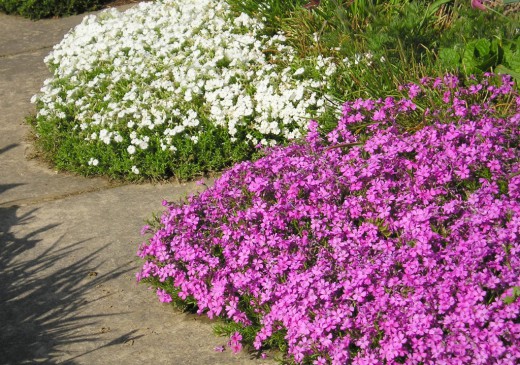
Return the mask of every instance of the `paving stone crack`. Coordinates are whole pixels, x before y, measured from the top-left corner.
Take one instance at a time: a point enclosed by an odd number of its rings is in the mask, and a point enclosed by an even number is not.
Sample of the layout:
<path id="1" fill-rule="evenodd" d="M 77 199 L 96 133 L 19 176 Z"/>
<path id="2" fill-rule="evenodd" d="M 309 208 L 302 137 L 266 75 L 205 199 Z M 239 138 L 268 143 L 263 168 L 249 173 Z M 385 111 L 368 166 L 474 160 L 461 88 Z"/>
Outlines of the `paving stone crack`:
<path id="1" fill-rule="evenodd" d="M 129 184 L 122 183 L 109 186 L 99 187 L 95 187 L 88 189 L 84 189 L 72 192 L 67 193 L 55 194 L 51 194 L 35 198 L 27 198 L 17 199 L 5 202 L 0 202 L 0 208 L 6 208 L 15 206 L 19 207 L 23 207 L 37 205 L 44 203 L 53 202 L 65 199 L 72 197 L 78 196 L 95 192 L 99 192 L 129 185 Z"/>
<path id="2" fill-rule="evenodd" d="M 43 46 L 41 47 L 28 50 L 26 50 L 18 52 L 6 54 L 0 54 L 0 59 L 5 58 L 7 58 L 22 55 L 33 53 L 43 50 L 48 49 L 50 50 L 55 46 L 51 45 L 49 46 Z"/>

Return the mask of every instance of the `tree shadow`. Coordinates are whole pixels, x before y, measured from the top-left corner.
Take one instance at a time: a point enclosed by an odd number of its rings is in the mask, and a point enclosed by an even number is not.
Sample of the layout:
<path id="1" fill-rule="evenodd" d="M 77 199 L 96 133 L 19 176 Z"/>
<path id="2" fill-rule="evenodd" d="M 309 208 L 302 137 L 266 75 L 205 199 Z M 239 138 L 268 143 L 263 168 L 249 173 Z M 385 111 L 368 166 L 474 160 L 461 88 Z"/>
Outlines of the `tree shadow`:
<path id="1" fill-rule="evenodd" d="M 15 188 L 22 185 L 26 185 L 24 184 L 19 183 L 16 183 L 12 184 L 0 184 L 0 194 L 1 194 L 10 189 Z M 0 148 L 0 155 L 20 145 L 18 144 L 11 144 L 4 147 Z"/>
<path id="2" fill-rule="evenodd" d="M 39 208 L 35 208 L 22 214 L 17 206 L 0 207 L 0 325 L 0 363 L 7 365 L 40 362 L 53 363 L 62 353 L 57 349 L 66 344 L 99 340 L 99 336 L 92 334 L 81 334 L 80 329 L 85 326 L 94 325 L 102 318 L 114 314 L 81 315 L 82 311 L 87 303 L 82 294 L 107 281 L 116 278 L 132 269 L 119 268 L 105 274 L 90 277 L 88 274 L 103 264 L 97 259 L 105 248 L 97 250 L 86 255 L 74 255 L 88 240 L 65 245 L 62 236 L 51 244 L 45 243 L 44 250 L 39 246 L 41 234 L 52 231 L 61 224 L 49 224 L 41 228 L 23 234 L 15 233 L 20 231 L 27 232 L 26 226 L 30 224 Z M 133 331 L 117 338 L 102 347 L 119 344 L 136 338 Z M 74 365 L 74 359 L 69 359 L 66 363 Z M 62 267 L 57 271 L 57 262 Z M 0 192 L 4 188 L 0 184 Z"/>
<path id="3" fill-rule="evenodd" d="M 17 183 L 15 184 L 4 184 L 0 185 L 0 194 L 1 194 L 6 191 L 10 189 L 15 188 L 22 185 L 26 185 L 25 184 Z"/>

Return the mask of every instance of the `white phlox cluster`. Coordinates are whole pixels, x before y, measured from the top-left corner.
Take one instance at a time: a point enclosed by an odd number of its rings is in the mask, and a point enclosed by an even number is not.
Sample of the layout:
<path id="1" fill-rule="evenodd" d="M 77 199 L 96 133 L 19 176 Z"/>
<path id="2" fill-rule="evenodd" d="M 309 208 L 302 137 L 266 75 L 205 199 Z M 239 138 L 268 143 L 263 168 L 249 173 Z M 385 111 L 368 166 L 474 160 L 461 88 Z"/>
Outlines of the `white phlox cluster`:
<path id="1" fill-rule="evenodd" d="M 209 125 L 225 128 L 234 143 L 275 144 L 274 138 L 291 139 L 299 137 L 311 118 L 323 112 L 328 80 L 337 69 L 330 59 L 322 58 L 318 61 L 321 76 L 308 76 L 316 73 L 294 66 L 294 50 L 284 43 L 283 33 L 270 37 L 258 35 L 264 25 L 244 14 L 233 14 L 225 2 L 216 0 L 165 0 L 151 3 L 143 3 L 123 13 L 111 10 L 88 16 L 77 27 L 70 31 L 45 60 L 54 73 L 32 100 L 38 103 L 38 122 L 56 120 L 74 124 L 72 129 L 87 143 L 121 144 L 121 153 L 132 155 L 147 150 L 151 143 L 164 151 L 176 152 L 175 140 L 181 136 L 197 142 L 201 132 Z M 245 131 L 246 140 L 237 140 L 238 130 Z M 132 172 L 138 173 L 137 166 Z"/>

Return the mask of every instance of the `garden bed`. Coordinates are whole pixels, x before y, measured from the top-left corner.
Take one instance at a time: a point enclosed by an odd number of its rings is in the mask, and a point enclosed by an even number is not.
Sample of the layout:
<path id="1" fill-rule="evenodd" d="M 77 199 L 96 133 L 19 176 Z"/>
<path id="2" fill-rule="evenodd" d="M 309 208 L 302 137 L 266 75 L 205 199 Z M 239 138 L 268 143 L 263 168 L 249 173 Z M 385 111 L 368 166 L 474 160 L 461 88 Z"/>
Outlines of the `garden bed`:
<path id="1" fill-rule="evenodd" d="M 520 153 L 520 100 L 517 81 L 520 77 L 518 15 L 501 6 L 490 8 L 488 3 L 449 1 L 322 1 L 304 8 L 304 1 L 204 0 L 167 0 L 141 4 L 122 14 L 114 10 L 87 17 L 45 59 L 53 75 L 34 98 L 38 113 L 30 120 L 41 152 L 59 169 L 134 181 L 171 178 L 192 179 L 209 172 L 225 170 L 210 188 L 184 203 L 164 203 L 165 213 L 142 232 L 151 235 L 139 248 L 139 255 L 145 262 L 137 278 L 154 286 L 160 300 L 221 320 L 217 331 L 230 337 L 229 348 L 236 353 L 245 345 L 261 354 L 268 348 L 278 348 L 287 361 L 299 364 L 516 364 L 520 359 Z"/>

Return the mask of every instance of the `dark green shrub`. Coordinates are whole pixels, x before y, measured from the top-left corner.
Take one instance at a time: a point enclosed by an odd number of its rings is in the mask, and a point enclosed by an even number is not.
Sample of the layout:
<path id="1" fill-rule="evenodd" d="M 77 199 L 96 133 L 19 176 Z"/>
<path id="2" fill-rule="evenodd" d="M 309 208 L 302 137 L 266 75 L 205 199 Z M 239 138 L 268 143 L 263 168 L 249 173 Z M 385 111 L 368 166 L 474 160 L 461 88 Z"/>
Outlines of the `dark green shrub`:
<path id="1" fill-rule="evenodd" d="M 442 69 L 455 70 L 467 74 L 477 74 L 493 70 L 504 73 L 508 73 L 519 80 L 520 64 L 518 60 L 520 56 L 520 34 L 517 29 L 520 24 L 520 14 L 515 6 L 498 6 L 485 12 L 473 9 L 467 6 L 452 6 L 448 19 L 450 24 L 440 36 L 438 46 L 436 50 L 438 55 L 436 66 Z"/>
<path id="2" fill-rule="evenodd" d="M 103 4 L 108 2 L 110 0 L 0 0 L 0 10 L 8 14 L 18 14 L 34 20 L 48 17 L 70 15 L 77 14 L 82 12 L 95 10 L 100 8 Z"/>

